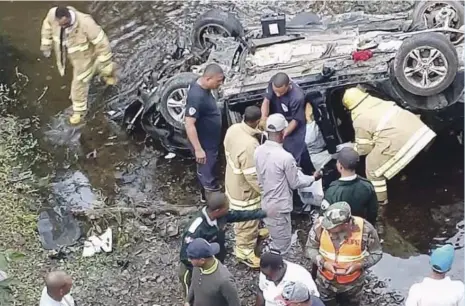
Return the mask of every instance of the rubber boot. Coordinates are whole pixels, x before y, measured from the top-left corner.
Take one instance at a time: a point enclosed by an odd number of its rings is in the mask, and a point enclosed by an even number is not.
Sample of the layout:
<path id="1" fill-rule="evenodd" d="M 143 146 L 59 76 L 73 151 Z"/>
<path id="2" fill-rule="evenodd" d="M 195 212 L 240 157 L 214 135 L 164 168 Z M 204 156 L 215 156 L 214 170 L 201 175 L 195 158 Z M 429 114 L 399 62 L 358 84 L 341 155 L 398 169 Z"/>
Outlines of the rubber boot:
<path id="1" fill-rule="evenodd" d="M 107 85 L 115 85 L 116 83 L 116 78 L 114 77 L 109 77 L 103 76 L 105 77 L 102 77 L 104 81 Z"/>
<path id="2" fill-rule="evenodd" d="M 72 125 L 78 125 L 82 123 L 84 119 L 85 115 L 85 113 L 81 112 L 74 112 L 69 118 L 69 123 Z"/>
<path id="3" fill-rule="evenodd" d="M 243 249 L 236 247 L 235 248 L 235 255 L 238 261 L 243 263 L 246 265 L 251 268 L 256 269 L 260 268 L 260 258 L 256 256 L 254 251 L 253 249 L 247 250 L 249 249 Z"/>

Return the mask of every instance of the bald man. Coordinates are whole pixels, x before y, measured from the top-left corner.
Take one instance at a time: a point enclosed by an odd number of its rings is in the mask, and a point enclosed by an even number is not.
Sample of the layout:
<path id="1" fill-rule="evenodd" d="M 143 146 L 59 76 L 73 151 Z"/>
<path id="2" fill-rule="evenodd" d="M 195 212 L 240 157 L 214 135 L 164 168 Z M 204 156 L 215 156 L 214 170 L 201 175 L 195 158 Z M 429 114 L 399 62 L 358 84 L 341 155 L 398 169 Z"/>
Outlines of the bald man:
<path id="1" fill-rule="evenodd" d="M 72 280 L 69 275 L 62 271 L 53 271 L 48 274 L 45 279 L 46 286 L 43 290 L 39 306 L 75 306 L 73 298 L 69 295 L 72 285 Z"/>

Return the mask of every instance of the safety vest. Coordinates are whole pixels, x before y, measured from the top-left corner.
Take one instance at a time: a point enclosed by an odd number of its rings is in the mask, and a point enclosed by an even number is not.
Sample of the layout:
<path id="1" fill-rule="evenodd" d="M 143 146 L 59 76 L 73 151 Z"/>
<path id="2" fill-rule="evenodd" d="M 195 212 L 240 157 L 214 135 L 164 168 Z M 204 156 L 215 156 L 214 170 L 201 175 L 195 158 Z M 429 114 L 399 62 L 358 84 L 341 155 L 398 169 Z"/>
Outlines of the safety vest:
<path id="1" fill-rule="evenodd" d="M 354 232 L 343 242 L 338 251 L 336 251 L 328 231 L 323 229 L 320 240 L 320 244 L 319 253 L 325 260 L 331 263 L 335 263 L 337 268 L 336 269 L 347 269 L 351 264 L 359 262 L 363 259 L 362 242 L 362 237 L 364 221 L 361 217 L 353 217 L 355 224 L 359 227 L 359 231 Z M 327 279 L 331 281 L 335 279 L 338 284 L 346 284 L 351 283 L 357 279 L 362 273 L 360 270 L 348 275 L 336 275 L 323 268 L 320 268 L 319 272 Z"/>

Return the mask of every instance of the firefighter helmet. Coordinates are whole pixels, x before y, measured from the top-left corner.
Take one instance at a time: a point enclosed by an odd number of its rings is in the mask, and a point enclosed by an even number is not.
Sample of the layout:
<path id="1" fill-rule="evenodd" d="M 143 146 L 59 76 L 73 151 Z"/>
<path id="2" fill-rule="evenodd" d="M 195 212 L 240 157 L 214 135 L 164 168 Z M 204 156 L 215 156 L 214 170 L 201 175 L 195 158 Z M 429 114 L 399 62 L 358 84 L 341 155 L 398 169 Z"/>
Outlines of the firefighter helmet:
<path id="1" fill-rule="evenodd" d="M 344 106 L 349 110 L 351 110 L 358 106 L 362 100 L 366 98 L 369 94 L 365 92 L 361 89 L 357 87 L 353 87 L 346 90 L 343 96 L 343 97 L 342 101 Z"/>

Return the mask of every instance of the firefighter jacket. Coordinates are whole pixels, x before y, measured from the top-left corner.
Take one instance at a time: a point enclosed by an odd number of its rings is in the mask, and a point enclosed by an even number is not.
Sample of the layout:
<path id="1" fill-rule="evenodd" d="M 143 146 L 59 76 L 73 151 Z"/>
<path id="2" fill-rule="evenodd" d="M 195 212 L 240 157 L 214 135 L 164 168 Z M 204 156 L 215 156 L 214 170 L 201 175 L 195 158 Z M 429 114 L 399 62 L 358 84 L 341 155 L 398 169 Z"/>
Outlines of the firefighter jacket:
<path id="1" fill-rule="evenodd" d="M 216 256 L 222 263 L 227 255 L 225 244 L 225 231 L 227 223 L 231 223 L 248 221 L 261 219 L 266 217 L 266 212 L 262 210 L 240 211 L 231 211 L 225 216 L 215 220 L 210 220 L 206 211 L 206 208 L 203 208 L 188 226 L 186 231 L 182 234 L 182 242 L 180 252 L 180 260 L 189 270 L 192 266 L 187 257 L 187 247 L 190 242 L 197 238 L 202 238 L 206 240 L 210 243 L 217 242 L 220 246 L 220 251 Z"/>
<path id="2" fill-rule="evenodd" d="M 400 107 L 396 103 L 376 98 L 364 93 L 359 88 L 351 88 L 346 91 L 343 98 L 344 105 L 350 110 L 355 132 L 355 148 L 360 155 L 367 155 L 366 164 L 367 177 L 373 184 L 379 200 L 386 198 L 382 194 L 387 192 L 386 182 L 398 173 L 421 151 L 432 141 L 436 134 L 430 129 L 415 115 Z"/>
<path id="3" fill-rule="evenodd" d="M 255 150 L 259 145 L 259 141 L 260 131 L 252 128 L 243 122 L 232 125 L 227 131 L 224 141 L 225 154 L 227 163 L 225 177 L 225 183 L 226 195 L 229 201 L 230 209 L 237 210 L 252 210 L 260 208 L 261 197 L 254 160 L 254 154 Z"/>
<path id="4" fill-rule="evenodd" d="M 353 221 L 356 229 L 350 235 L 340 246 L 337 251 L 327 230 L 323 229 L 321 234 L 319 252 L 325 261 L 335 264 L 336 268 L 336 274 L 340 269 L 342 273 L 351 265 L 355 263 L 360 263 L 363 259 L 364 256 L 362 248 L 362 233 L 364 221 L 361 217 L 353 217 Z M 320 266 L 319 271 L 326 279 L 331 281 L 335 280 L 338 284 L 346 284 L 351 283 L 358 279 L 361 275 L 363 271 L 359 270 L 349 275 L 336 275 Z"/>
<path id="5" fill-rule="evenodd" d="M 68 29 L 62 29 L 58 23 L 55 16 L 56 7 L 50 9 L 42 24 L 41 37 L 41 51 L 53 49 L 56 57 L 57 65 L 59 72 L 63 76 L 65 72 L 66 59 L 69 59 L 73 68 L 73 75 L 78 81 L 89 82 L 97 69 L 101 71 L 107 71 L 107 73 L 100 73 L 105 76 L 111 76 L 113 69 L 108 69 L 112 63 L 112 53 L 109 41 L 104 31 L 93 19 L 90 15 L 82 13 L 72 7 L 68 7 L 73 17 L 73 23 Z"/>

